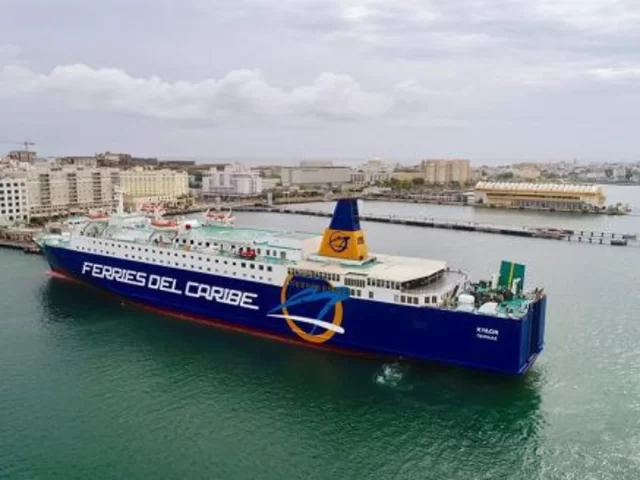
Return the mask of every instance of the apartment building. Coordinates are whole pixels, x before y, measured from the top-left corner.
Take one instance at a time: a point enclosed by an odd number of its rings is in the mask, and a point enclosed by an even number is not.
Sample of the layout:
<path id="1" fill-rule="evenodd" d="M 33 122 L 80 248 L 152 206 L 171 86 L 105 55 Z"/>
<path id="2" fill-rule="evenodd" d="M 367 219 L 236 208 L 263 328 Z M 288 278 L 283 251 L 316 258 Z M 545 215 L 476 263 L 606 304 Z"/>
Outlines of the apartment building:
<path id="1" fill-rule="evenodd" d="M 140 167 L 136 167 L 131 169 L 120 172 L 120 186 L 125 196 L 125 200 L 127 204 L 138 203 L 174 203 L 178 198 L 189 195 L 189 180 L 187 171 L 178 171 L 167 169 L 147 169 Z"/>
<path id="2" fill-rule="evenodd" d="M 0 179 L 0 226 L 12 225 L 18 223 L 28 223 L 30 219 L 27 186 L 27 182 L 25 178 L 18 178 L 4 177 Z"/>
<path id="3" fill-rule="evenodd" d="M 90 168 L 67 166 L 42 167 L 30 169 L 26 173 L 26 180 L 29 204 L 30 217 L 46 217 L 85 212 L 90 210 L 107 209 L 114 209 L 114 189 L 119 183 L 118 169 L 109 168 Z"/>
<path id="4" fill-rule="evenodd" d="M 264 189 L 263 180 L 258 172 L 252 170 L 245 165 L 236 162 L 232 164 L 216 166 L 203 174 L 202 181 L 202 193 L 203 197 L 233 196 L 238 197 L 246 197 L 259 196 Z"/>

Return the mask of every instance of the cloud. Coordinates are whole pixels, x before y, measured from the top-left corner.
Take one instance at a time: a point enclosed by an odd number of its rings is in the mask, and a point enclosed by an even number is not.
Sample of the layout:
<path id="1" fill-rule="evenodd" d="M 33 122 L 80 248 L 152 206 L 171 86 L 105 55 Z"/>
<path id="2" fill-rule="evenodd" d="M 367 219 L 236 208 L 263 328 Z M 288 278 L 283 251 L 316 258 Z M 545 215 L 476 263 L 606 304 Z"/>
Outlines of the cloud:
<path id="1" fill-rule="evenodd" d="M 0 112 L 0 127 L 7 135 L 32 138 L 44 148 L 85 141 L 88 149 L 121 141 L 144 152 L 147 148 L 207 150 L 233 154 L 249 149 L 274 155 L 284 151 L 311 155 L 331 151 L 341 155 L 368 154 L 371 150 L 426 155 L 466 154 L 471 157 L 561 155 L 580 156 L 636 155 L 634 126 L 637 122 L 640 57 L 640 4 L 639 0 L 292 0 L 265 2 L 261 0 L 182 0 L 178 9 L 174 0 L 88 2 L 81 0 L 38 1 L 35 9 L 32 2 L 4 2 L 0 19 Z M 439 128 L 437 135 L 424 135 L 429 128 Z M 463 127 L 453 134 L 448 127 Z"/>
<path id="2" fill-rule="evenodd" d="M 7 66 L 0 70 L 0 97 L 11 98 L 16 96 L 45 98 L 76 109 L 122 113 L 140 115 L 152 118 L 170 120 L 217 121 L 236 115 L 259 115 L 273 117 L 289 115 L 324 119 L 351 120 L 382 115 L 391 109 L 394 103 L 392 98 L 384 94 L 367 92 L 350 76 L 331 73 L 321 73 L 311 84 L 287 89 L 271 86 L 259 70 L 233 70 L 218 80 L 208 79 L 198 82 L 179 81 L 169 82 L 157 77 L 143 78 L 134 78 L 121 69 L 103 68 L 95 69 L 82 64 L 55 67 L 49 74 L 39 74 L 25 67 Z"/>
<path id="3" fill-rule="evenodd" d="M 622 68 L 603 68 L 593 69 L 587 72 L 591 75 L 597 78 L 604 80 L 619 80 L 640 79 L 640 67 L 626 67 Z"/>

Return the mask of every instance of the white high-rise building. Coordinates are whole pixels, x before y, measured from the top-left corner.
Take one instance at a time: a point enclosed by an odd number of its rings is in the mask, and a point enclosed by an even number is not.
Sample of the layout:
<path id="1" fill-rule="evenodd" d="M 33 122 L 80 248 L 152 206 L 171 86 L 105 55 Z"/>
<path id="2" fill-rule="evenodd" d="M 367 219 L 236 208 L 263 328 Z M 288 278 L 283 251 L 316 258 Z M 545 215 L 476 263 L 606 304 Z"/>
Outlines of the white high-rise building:
<path id="1" fill-rule="evenodd" d="M 17 223 L 28 223 L 30 219 L 27 186 L 27 182 L 26 178 L 17 178 L 5 177 L 0 179 L 0 226 L 11 225 Z"/>
<path id="2" fill-rule="evenodd" d="M 263 186 L 262 179 L 258 172 L 253 171 L 244 165 L 239 163 L 234 163 L 229 165 L 213 168 L 203 175 L 202 182 L 202 196 L 207 197 L 229 196 L 244 197 L 259 196 L 263 190 Z"/>
<path id="3" fill-rule="evenodd" d="M 119 184 L 119 173 L 117 169 L 111 168 L 98 168 L 68 167 L 57 167 L 31 168 L 25 174 L 26 178 L 30 213 L 30 217 L 45 217 L 103 209 L 112 210 L 114 206 L 114 187 Z"/>

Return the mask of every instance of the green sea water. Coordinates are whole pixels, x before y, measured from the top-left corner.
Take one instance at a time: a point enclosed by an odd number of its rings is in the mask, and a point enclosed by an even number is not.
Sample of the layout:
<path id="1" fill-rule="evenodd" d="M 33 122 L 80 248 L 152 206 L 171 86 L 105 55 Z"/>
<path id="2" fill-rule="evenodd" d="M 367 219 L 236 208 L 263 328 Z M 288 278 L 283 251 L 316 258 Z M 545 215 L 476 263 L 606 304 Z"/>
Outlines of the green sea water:
<path id="1" fill-rule="evenodd" d="M 527 264 L 528 285 L 543 285 L 549 296 L 546 349 L 532 370 L 520 379 L 437 365 L 395 365 L 315 351 L 182 322 L 136 310 L 79 286 L 47 277 L 45 259 L 11 251 L 0 251 L 0 479 L 361 479 L 639 479 L 640 470 L 640 249 L 606 247 L 365 223 L 371 250 L 444 259 L 478 277 L 495 271 L 503 258 Z M 237 221 L 265 227 L 298 228 L 319 232 L 327 223 L 323 218 L 239 213 Z M 635 229 L 633 220 L 625 219 L 627 231 Z"/>

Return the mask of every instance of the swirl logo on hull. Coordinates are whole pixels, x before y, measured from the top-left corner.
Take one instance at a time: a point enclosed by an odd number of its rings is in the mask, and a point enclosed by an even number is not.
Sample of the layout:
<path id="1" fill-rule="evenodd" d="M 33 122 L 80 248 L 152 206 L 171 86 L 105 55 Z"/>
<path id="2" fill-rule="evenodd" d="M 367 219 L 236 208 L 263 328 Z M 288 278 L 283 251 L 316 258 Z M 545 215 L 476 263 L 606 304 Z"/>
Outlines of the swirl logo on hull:
<path id="1" fill-rule="evenodd" d="M 349 290 L 345 287 L 332 288 L 328 281 L 316 279 L 304 279 L 305 285 L 300 291 L 289 297 L 289 289 L 295 276 L 289 274 L 281 290 L 281 304 L 268 311 L 268 316 L 285 320 L 292 331 L 301 338 L 309 342 L 319 344 L 327 342 L 336 334 L 344 334 L 345 330 L 342 326 L 343 314 L 342 302 L 349 298 Z M 305 315 L 295 315 L 294 311 L 304 305 L 308 305 L 313 303 L 320 303 L 320 308 L 317 314 L 312 317 Z M 324 319 L 333 311 L 332 319 Z"/>

